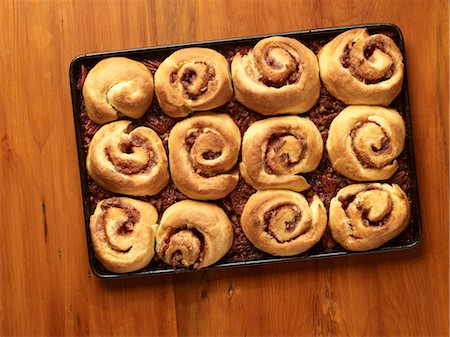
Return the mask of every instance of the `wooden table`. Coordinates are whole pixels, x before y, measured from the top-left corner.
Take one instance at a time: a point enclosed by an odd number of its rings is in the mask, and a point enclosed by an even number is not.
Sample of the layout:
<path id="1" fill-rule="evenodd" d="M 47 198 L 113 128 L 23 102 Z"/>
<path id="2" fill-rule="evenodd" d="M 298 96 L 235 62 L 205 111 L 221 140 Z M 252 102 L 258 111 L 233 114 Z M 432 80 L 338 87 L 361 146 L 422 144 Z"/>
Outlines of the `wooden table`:
<path id="1" fill-rule="evenodd" d="M 448 335 L 449 315 L 448 118 L 448 1 L 349 1 L 79 1 L 15 1 L 0 1 L 0 182 L 1 255 L 0 272 L 0 335 L 205 335 L 222 335 L 361 336 L 365 335 L 426 336 Z M 401 28 L 405 37 L 414 138 L 423 222 L 423 242 L 417 249 L 394 253 L 218 271 L 198 272 L 192 274 L 107 282 L 92 276 L 88 262 L 68 73 L 69 65 L 73 57 L 84 53 L 306 29 L 331 26 L 392 21 Z"/>

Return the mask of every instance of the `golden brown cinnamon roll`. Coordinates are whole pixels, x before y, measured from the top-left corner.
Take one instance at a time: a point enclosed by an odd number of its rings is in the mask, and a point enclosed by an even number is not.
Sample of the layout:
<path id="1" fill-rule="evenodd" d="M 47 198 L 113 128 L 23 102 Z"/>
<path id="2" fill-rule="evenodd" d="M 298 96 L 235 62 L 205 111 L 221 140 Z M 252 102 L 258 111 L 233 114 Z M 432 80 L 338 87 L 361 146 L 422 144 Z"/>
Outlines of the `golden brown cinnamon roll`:
<path id="1" fill-rule="evenodd" d="M 306 112 L 317 102 L 320 92 L 320 85 L 318 65 L 316 57 L 312 51 L 295 39 L 284 37 L 271 37 L 260 40 L 248 54 L 237 53 L 232 62 L 232 74 L 237 100 L 247 107 L 264 115 L 272 115 L 286 113 L 296 114 Z"/>
<path id="2" fill-rule="evenodd" d="M 145 202 L 123 197 L 113 197 L 115 198 L 105 199 L 98 203 L 94 213 L 90 219 L 90 231 L 95 255 L 108 270 L 118 273 L 124 273 L 138 270 L 148 265 L 154 254 L 155 236 L 157 227 L 156 223 L 158 216 L 156 209 L 150 204 Z"/>
<path id="3" fill-rule="evenodd" d="M 101 187 L 113 192 L 137 196 L 154 195 L 160 192 L 169 180 L 167 157 L 161 140 L 154 130 L 142 126 L 132 129 L 131 121 L 118 121 L 102 126 L 93 137 L 89 147 L 86 164 L 88 173 Z"/>
<path id="4" fill-rule="evenodd" d="M 155 81 L 156 93 L 159 104 L 165 113 L 170 116 L 175 118 L 187 116 L 193 111 L 203 111 L 213 109 L 222 105 L 228 101 L 231 97 L 233 92 L 231 81 L 231 77 L 228 63 L 224 56 L 214 50 L 205 48 L 185 48 L 175 52 L 162 62 L 155 74 Z"/>
<path id="5" fill-rule="evenodd" d="M 192 267 L 195 269 L 206 267 L 220 260 L 228 251 L 231 247 L 233 238 L 232 226 L 230 221 L 224 211 L 216 205 L 203 202 L 189 200 L 185 200 L 174 204 L 167 209 L 163 214 L 156 235 L 156 250 L 161 259 L 171 266 L 178 267 Z"/>
<path id="6" fill-rule="evenodd" d="M 292 191 L 278 190 L 258 191 L 250 197 L 244 208 L 241 219 L 241 226 L 247 238 L 252 242 L 254 246 L 263 251 L 272 255 L 285 256 L 290 256 L 299 254 L 309 249 L 319 241 L 325 231 L 327 220 L 326 211 L 322 202 L 315 194 L 310 205 L 301 194 Z"/>
<path id="7" fill-rule="evenodd" d="M 403 58 L 400 50 L 393 40 L 387 36 L 382 34 L 369 35 L 367 29 L 360 28 L 347 31 L 339 35 L 323 47 L 318 54 L 320 73 L 321 78 L 327 90 L 335 97 L 347 104 L 389 105 L 400 92 L 402 87 L 404 72 Z"/>
<path id="8" fill-rule="evenodd" d="M 264 119 L 253 123 L 244 134 L 242 148 L 242 161 L 240 165 L 241 174 L 247 183 L 258 189 L 290 189 L 296 191 L 302 191 L 309 188 L 309 183 L 297 173 L 311 172 L 317 167 L 321 160 L 323 149 L 323 141 L 319 131 L 313 122 L 306 118 L 294 116 L 283 116 Z"/>
<path id="9" fill-rule="evenodd" d="M 200 114 L 177 123 L 170 132 L 169 139 L 169 156 L 171 176 L 176 187 L 183 193 L 191 198 L 201 200 L 216 200 L 224 197 L 236 187 L 239 177 L 237 171 L 231 171 L 238 159 L 241 138 L 239 129 L 230 117 L 225 114 Z"/>
<path id="10" fill-rule="evenodd" d="M 103 60 L 96 64 L 89 72 L 85 80 L 83 87 L 83 96 L 88 116 L 91 120 L 98 124 L 102 124 L 116 120 L 122 115 L 134 118 L 141 118 L 150 106 L 153 98 L 154 91 L 153 78 L 151 73 L 142 63 L 123 57 L 112 57 Z"/>
<path id="11" fill-rule="evenodd" d="M 376 106 L 349 106 L 340 112 L 331 124 L 326 146 L 331 164 L 334 170 L 351 179 L 358 181 L 369 181 L 387 179 L 391 177 L 398 167 L 398 162 L 394 159 L 403 151 L 405 139 L 405 124 L 400 114 L 394 110 Z"/>
<path id="12" fill-rule="evenodd" d="M 410 206 L 405 192 L 396 184 L 392 185 L 386 184 L 373 183 L 371 184 L 355 184 L 347 186 L 340 190 L 335 197 L 331 200 L 329 214 L 329 225 L 333 238 L 346 249 L 354 251 L 361 251 L 374 249 L 397 236 L 408 226 L 410 218 Z"/>

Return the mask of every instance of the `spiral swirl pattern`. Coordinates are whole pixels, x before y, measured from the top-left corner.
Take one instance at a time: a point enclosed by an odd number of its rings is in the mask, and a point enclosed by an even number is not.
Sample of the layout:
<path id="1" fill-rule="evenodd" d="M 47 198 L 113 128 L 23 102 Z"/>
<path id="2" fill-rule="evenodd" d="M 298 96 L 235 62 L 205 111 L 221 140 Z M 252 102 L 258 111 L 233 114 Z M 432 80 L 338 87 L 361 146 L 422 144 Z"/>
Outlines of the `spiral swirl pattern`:
<path id="1" fill-rule="evenodd" d="M 228 63 L 224 56 L 214 50 L 205 48 L 185 48 L 175 52 L 162 62 L 155 74 L 155 83 L 157 99 L 161 107 L 166 114 L 175 118 L 187 116 L 193 111 L 203 111 L 217 108 L 225 103 L 231 98 L 233 91 L 231 81 L 231 76 Z"/>
<path id="2" fill-rule="evenodd" d="M 292 191 L 278 190 L 268 190 L 266 191 L 259 191 L 252 195 L 247 202 L 244 208 L 241 219 L 241 226 L 247 238 L 252 242 L 254 246 L 263 251 L 272 255 L 283 256 L 290 256 L 299 254 L 306 251 L 319 241 L 325 231 L 327 220 L 326 211 L 322 202 L 315 194 L 310 205 L 301 194 Z"/>
<path id="3" fill-rule="evenodd" d="M 371 183 L 373 184 L 355 184 L 347 186 L 340 190 L 335 197 L 331 200 L 329 214 L 329 225 L 333 238 L 346 249 L 354 251 L 361 251 L 374 249 L 397 236 L 408 226 L 410 218 L 410 205 L 404 191 L 396 184 L 391 185 L 387 184 Z"/>
<path id="4" fill-rule="evenodd" d="M 231 247 L 233 238 L 232 226 L 230 221 L 224 211 L 219 207 L 213 204 L 189 200 L 184 200 L 172 205 L 164 212 L 159 225 L 156 236 L 156 250 L 161 259 L 174 267 L 182 267 L 198 269 L 208 266 L 216 262 L 224 256 Z"/>
<path id="5" fill-rule="evenodd" d="M 154 255 L 154 250 L 156 230 L 156 223 L 158 216 L 156 209 L 151 205 L 147 203 L 129 198 L 121 197 L 113 197 L 115 198 L 105 199 L 98 203 L 94 213 L 90 219 L 90 232 L 93 245 L 96 256 L 105 267 L 112 272 L 123 273 L 134 271 L 146 267 Z"/>
<path id="6" fill-rule="evenodd" d="M 312 51 L 295 39 L 283 37 L 271 37 L 259 41 L 249 53 L 245 55 L 238 53 L 234 58 L 232 64 L 232 74 L 237 100 L 247 107 L 264 115 L 272 115 L 286 113 L 296 114 L 308 111 L 317 102 L 320 92 L 319 70 L 316 57 Z"/>
<path id="7" fill-rule="evenodd" d="M 160 192 L 167 184 L 169 179 L 167 157 L 161 140 L 154 130 L 141 126 L 134 129 L 130 121 L 117 121 L 101 127 L 94 136 L 89 146 L 86 165 L 89 175 L 96 181 L 98 185 L 110 191 L 118 193 L 137 196 L 154 195 Z"/>
<path id="8" fill-rule="evenodd" d="M 200 114 L 177 123 L 169 134 L 169 156 L 171 175 L 175 185 L 180 191 L 192 199 L 205 200 L 216 200 L 224 197 L 236 187 L 239 177 L 238 172 L 231 171 L 236 163 L 238 158 L 241 138 L 239 129 L 230 117 L 225 114 Z"/>
<path id="9" fill-rule="evenodd" d="M 103 60 L 98 63 L 91 69 L 86 78 L 83 87 L 83 96 L 88 117 L 97 124 L 104 124 L 116 120 L 123 115 L 133 118 L 141 118 L 150 106 L 153 98 L 154 90 L 153 78 L 151 73 L 142 63 L 123 57 L 112 57 Z"/>
<path id="10" fill-rule="evenodd" d="M 242 148 L 242 161 L 240 165 L 241 174 L 247 183 L 258 189 L 290 189 L 296 191 L 302 191 L 310 187 L 307 181 L 297 173 L 311 172 L 317 167 L 321 159 L 323 150 L 323 143 L 320 133 L 314 123 L 306 118 L 294 116 L 269 118 L 253 123 L 244 134 Z"/>
<path id="11" fill-rule="evenodd" d="M 340 34 L 321 49 L 318 55 L 321 78 L 327 90 L 335 97 L 347 104 L 363 104 L 388 106 L 400 92 L 402 87 L 404 72 L 403 58 L 400 50 L 393 40 L 387 36 L 382 34 L 369 35 L 367 29 L 353 29 Z"/>
<path id="12" fill-rule="evenodd" d="M 340 112 L 331 124 L 326 146 L 333 169 L 345 176 L 356 181 L 366 181 L 381 180 L 390 178 L 398 168 L 398 164 L 395 158 L 403 151 L 405 139 L 405 124 L 399 113 L 394 110 L 375 106 L 349 106 Z"/>

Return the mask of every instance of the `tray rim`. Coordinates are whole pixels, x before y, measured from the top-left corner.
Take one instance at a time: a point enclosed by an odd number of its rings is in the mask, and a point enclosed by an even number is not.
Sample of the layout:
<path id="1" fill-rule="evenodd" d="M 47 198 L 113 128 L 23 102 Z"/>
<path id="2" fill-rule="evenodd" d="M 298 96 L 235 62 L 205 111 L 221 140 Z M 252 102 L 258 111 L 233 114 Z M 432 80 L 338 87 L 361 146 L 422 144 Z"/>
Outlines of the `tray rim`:
<path id="1" fill-rule="evenodd" d="M 404 39 L 401 29 L 397 25 L 390 23 L 371 23 L 292 31 L 219 39 L 135 48 L 81 54 L 73 58 L 69 67 L 69 77 L 71 89 L 72 106 L 75 130 L 77 149 L 78 164 L 81 185 L 83 209 L 90 268 L 93 274 L 102 279 L 119 279 L 174 274 L 182 274 L 191 272 L 216 270 L 257 265 L 263 265 L 308 260 L 319 260 L 344 256 L 370 255 L 380 253 L 408 250 L 417 247 L 422 241 L 422 226 L 414 149 L 406 66 L 406 57 Z M 87 173 L 83 149 L 83 138 L 77 98 L 77 79 L 75 75 L 78 63 L 91 59 L 96 59 L 114 56 L 122 56 L 130 54 L 141 54 L 155 52 L 172 52 L 177 49 L 198 46 L 211 48 L 223 44 L 241 44 L 248 41 L 258 40 L 273 36 L 313 37 L 322 34 L 333 34 L 337 35 L 345 31 L 356 28 L 365 28 L 369 30 L 388 29 L 394 30 L 399 39 L 399 47 L 403 55 L 404 71 L 404 77 L 401 95 L 404 105 L 405 123 L 407 127 L 407 136 L 408 142 L 405 144 L 409 159 L 412 164 L 409 168 L 411 172 L 413 187 L 411 198 L 411 215 L 416 223 L 417 229 L 417 236 L 414 241 L 408 244 L 394 247 L 382 247 L 372 250 L 359 252 L 343 250 L 328 252 L 322 252 L 306 256 L 302 254 L 288 257 L 282 257 L 272 256 L 254 260 L 223 262 L 216 263 L 208 267 L 197 270 L 184 268 L 178 269 L 168 266 L 162 269 L 146 270 L 120 274 L 111 272 L 103 273 L 95 267 L 96 258 L 92 248 L 89 227 L 90 216 L 87 195 Z"/>

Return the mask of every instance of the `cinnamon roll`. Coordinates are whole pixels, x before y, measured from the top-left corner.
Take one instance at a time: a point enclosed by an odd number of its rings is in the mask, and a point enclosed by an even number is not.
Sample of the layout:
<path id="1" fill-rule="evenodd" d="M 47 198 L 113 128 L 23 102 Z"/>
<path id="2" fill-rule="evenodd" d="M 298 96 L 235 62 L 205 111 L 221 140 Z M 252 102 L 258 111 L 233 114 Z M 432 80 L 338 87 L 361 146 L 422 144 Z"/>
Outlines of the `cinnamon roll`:
<path id="1" fill-rule="evenodd" d="M 182 267 L 198 269 L 206 267 L 220 260 L 228 251 L 231 247 L 233 238 L 232 226 L 230 221 L 224 211 L 216 205 L 203 202 L 189 200 L 185 200 L 174 204 L 167 209 L 163 214 L 156 235 L 156 249 L 157 253 L 164 262 L 175 267 Z"/>
<path id="2" fill-rule="evenodd" d="M 134 128 L 130 121 L 118 121 L 102 126 L 93 137 L 88 150 L 86 166 L 88 173 L 96 182 L 99 186 L 112 192 L 137 196 L 154 195 L 158 193 L 167 185 L 169 178 L 167 158 L 162 142 L 156 132 L 147 127 L 141 126 Z"/>
<path id="3" fill-rule="evenodd" d="M 347 186 L 340 190 L 335 197 L 331 200 L 329 214 L 329 225 L 333 238 L 346 249 L 353 251 L 363 251 L 377 248 L 398 235 L 408 226 L 410 218 L 410 205 L 404 191 L 396 184 L 391 185 L 387 184 L 371 183 L 373 184 L 355 184 Z"/>
<path id="4" fill-rule="evenodd" d="M 358 181 L 370 181 L 387 179 L 391 177 L 398 168 L 397 157 L 403 150 L 405 139 L 405 124 L 400 114 L 394 110 L 376 106 L 349 106 L 340 112 L 331 124 L 326 146 L 332 167 L 339 173 L 351 179 Z"/>
<path id="5" fill-rule="evenodd" d="M 90 228 L 91 238 L 96 257 L 108 270 L 118 273 L 124 273 L 138 270 L 148 265 L 154 254 L 155 236 L 157 227 L 156 223 L 158 216 L 156 209 L 148 203 L 124 197 L 114 197 L 112 198 L 103 200 L 98 203 L 94 213 L 90 219 Z"/>
<path id="6" fill-rule="evenodd" d="M 290 256 L 299 254 L 309 249 L 318 242 L 324 233 L 326 228 L 327 219 L 325 207 L 316 194 L 309 205 L 303 195 L 292 191 L 278 190 L 268 190 L 266 191 L 259 191 L 252 195 L 247 202 L 244 208 L 241 219 L 241 226 L 247 238 L 252 242 L 254 246 L 263 251 L 272 255 L 283 256 Z"/>
<path id="7" fill-rule="evenodd" d="M 323 150 L 323 141 L 319 131 L 313 122 L 306 118 L 294 116 L 284 116 L 282 117 L 274 117 L 255 122 L 248 128 L 243 137 L 242 152 L 242 161 L 240 165 L 241 174 L 247 183 L 258 189 L 290 189 L 296 191 L 302 191 L 310 187 L 305 178 L 297 174 L 313 171 L 319 165 Z"/>
<path id="8" fill-rule="evenodd" d="M 231 81 L 231 77 L 228 63 L 223 55 L 211 49 L 203 48 L 186 48 L 177 51 L 172 54 L 162 62 L 155 74 L 155 81 L 156 93 L 159 104 L 165 113 L 171 117 L 177 118 L 187 116 L 193 111 L 203 111 L 216 108 L 224 104 L 231 98 L 233 91 Z"/>
<path id="9" fill-rule="evenodd" d="M 193 199 L 204 200 L 216 200 L 224 197 L 236 187 L 239 177 L 238 172 L 232 170 L 238 159 L 241 138 L 239 129 L 228 114 L 200 114 L 177 123 L 170 132 L 169 139 L 169 157 L 171 176 L 176 187 L 187 196 Z"/>
<path id="10" fill-rule="evenodd" d="M 142 63 L 123 57 L 112 57 L 103 60 L 96 64 L 88 73 L 83 86 L 83 96 L 88 117 L 97 124 L 102 124 L 116 120 L 123 115 L 133 118 L 141 118 L 150 106 L 152 102 L 154 91 L 154 87 L 152 74 Z"/>
<path id="11" fill-rule="evenodd" d="M 347 104 L 389 105 L 400 92 L 402 87 L 404 72 L 403 57 L 398 47 L 392 39 L 382 34 L 369 35 L 366 28 L 358 28 L 347 31 L 337 36 L 320 50 L 318 54 L 320 73 L 321 78 L 326 88 L 333 96 Z"/>
<path id="12" fill-rule="evenodd" d="M 292 38 L 282 37 L 271 37 L 260 40 L 248 54 L 237 53 L 232 62 L 231 66 L 236 98 L 240 102 L 247 107 L 263 115 L 273 115 L 287 113 L 295 114 L 306 112 L 317 102 L 320 92 L 320 86 L 318 62 L 314 53 L 300 42 Z"/>

